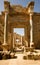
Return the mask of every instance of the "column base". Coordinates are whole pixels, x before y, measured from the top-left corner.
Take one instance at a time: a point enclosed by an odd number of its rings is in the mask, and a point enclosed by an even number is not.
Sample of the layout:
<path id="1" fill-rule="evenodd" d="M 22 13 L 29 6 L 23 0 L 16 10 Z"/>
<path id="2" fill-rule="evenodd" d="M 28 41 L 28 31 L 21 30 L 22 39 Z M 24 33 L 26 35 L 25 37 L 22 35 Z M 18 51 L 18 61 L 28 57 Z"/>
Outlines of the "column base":
<path id="1" fill-rule="evenodd" d="M 1 44 L 5 46 L 5 45 L 9 45 L 7 43 L 3 43 L 5 44 Z"/>
<path id="2" fill-rule="evenodd" d="M 30 45 L 30 51 L 33 52 L 34 50 L 34 42 L 31 42 Z"/>
<path id="3" fill-rule="evenodd" d="M 9 49 L 9 45 L 5 43 L 6 44 L 2 44 L 3 50 L 4 51 L 8 51 Z"/>
<path id="4" fill-rule="evenodd" d="M 34 42 L 30 42 L 30 48 L 34 48 Z"/>

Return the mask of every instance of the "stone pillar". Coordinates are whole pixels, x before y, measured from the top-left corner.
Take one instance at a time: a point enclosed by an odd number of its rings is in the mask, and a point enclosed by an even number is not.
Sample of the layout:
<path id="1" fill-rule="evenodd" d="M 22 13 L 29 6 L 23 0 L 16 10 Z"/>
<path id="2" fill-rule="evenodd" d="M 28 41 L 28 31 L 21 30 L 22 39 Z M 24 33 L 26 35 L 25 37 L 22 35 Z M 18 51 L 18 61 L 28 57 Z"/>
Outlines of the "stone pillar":
<path id="1" fill-rule="evenodd" d="M 22 35 L 21 37 L 21 46 L 22 44 Z"/>
<path id="2" fill-rule="evenodd" d="M 3 48 L 3 51 L 7 51 L 8 49 L 7 38 L 8 37 L 7 34 L 8 36 L 7 31 L 8 33 L 7 29 L 8 25 L 7 27 L 8 23 L 7 25 L 8 21 L 8 14 L 9 13 L 5 12 L 5 16 L 4 23 L 4 43 L 2 44 Z"/>
<path id="3" fill-rule="evenodd" d="M 14 36 L 13 38 L 13 49 L 14 47 Z"/>
<path id="4" fill-rule="evenodd" d="M 33 24 L 32 17 L 32 13 L 30 13 L 30 28 L 31 26 L 30 31 L 30 48 L 32 44 L 33 46 Z"/>
<path id="5" fill-rule="evenodd" d="M 4 0 L 4 10 L 5 14 L 4 23 L 4 43 L 2 44 L 3 48 L 4 51 L 9 50 L 9 45 L 7 44 L 8 40 L 7 41 L 8 37 L 7 39 L 8 35 L 7 32 L 8 34 L 8 21 L 9 9 L 10 3 L 8 1 Z"/>
<path id="6" fill-rule="evenodd" d="M 13 29 L 11 25 L 11 51 L 13 51 Z"/>
<path id="7" fill-rule="evenodd" d="M 14 40 L 14 28 L 13 31 L 13 49 L 15 47 Z"/>
<path id="8" fill-rule="evenodd" d="M 5 13 L 5 17 L 4 26 L 4 41 L 3 45 L 7 45 L 7 23 L 8 13 Z"/>
<path id="9" fill-rule="evenodd" d="M 33 20 L 32 19 L 33 13 L 34 9 L 33 11 L 34 7 L 34 1 L 31 1 L 28 5 L 28 12 L 30 15 L 30 28 L 31 26 L 30 31 L 30 46 L 31 48 L 33 44 L 34 46 L 33 39 Z"/>

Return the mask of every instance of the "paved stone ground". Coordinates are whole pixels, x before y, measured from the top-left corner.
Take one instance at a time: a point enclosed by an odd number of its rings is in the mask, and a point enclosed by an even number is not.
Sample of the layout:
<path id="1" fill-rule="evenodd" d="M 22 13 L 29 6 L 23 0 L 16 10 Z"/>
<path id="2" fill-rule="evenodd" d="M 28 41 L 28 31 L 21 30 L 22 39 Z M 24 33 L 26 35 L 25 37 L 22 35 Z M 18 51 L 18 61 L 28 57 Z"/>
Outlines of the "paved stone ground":
<path id="1" fill-rule="evenodd" d="M 4 60 L 0 60 L 0 65 L 40 65 L 40 60 L 24 60 L 23 58 L 23 54 L 16 54 L 17 58 L 16 59 L 12 59 Z"/>

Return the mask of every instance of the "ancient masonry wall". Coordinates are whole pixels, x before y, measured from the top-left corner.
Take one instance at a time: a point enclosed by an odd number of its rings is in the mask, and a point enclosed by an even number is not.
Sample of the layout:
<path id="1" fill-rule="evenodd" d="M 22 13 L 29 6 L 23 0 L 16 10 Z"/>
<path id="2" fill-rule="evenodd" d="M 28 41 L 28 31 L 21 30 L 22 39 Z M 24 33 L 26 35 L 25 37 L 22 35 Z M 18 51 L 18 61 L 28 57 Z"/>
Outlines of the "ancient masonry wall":
<path id="1" fill-rule="evenodd" d="M 33 17 L 33 27 L 34 31 L 33 29 L 33 34 L 34 44 L 36 48 L 40 48 L 40 14 L 34 14 Z"/>

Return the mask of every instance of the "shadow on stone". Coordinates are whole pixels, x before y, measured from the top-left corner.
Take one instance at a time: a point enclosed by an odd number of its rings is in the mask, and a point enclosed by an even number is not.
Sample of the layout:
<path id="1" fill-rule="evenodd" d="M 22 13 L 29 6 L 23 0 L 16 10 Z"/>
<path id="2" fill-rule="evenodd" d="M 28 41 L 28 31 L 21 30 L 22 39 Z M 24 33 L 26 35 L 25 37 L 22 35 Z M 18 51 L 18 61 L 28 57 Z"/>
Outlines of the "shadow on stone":
<path id="1" fill-rule="evenodd" d="M 23 56 L 23 59 L 26 60 L 27 60 L 27 56 Z"/>
<path id="2" fill-rule="evenodd" d="M 13 58 L 10 59 L 16 59 L 18 57 L 16 56 L 13 57 Z"/>

